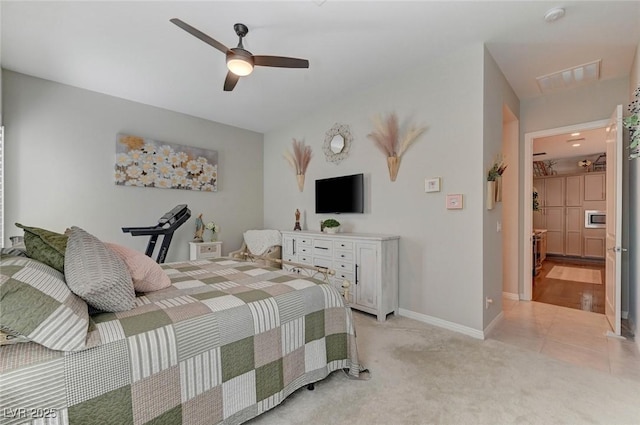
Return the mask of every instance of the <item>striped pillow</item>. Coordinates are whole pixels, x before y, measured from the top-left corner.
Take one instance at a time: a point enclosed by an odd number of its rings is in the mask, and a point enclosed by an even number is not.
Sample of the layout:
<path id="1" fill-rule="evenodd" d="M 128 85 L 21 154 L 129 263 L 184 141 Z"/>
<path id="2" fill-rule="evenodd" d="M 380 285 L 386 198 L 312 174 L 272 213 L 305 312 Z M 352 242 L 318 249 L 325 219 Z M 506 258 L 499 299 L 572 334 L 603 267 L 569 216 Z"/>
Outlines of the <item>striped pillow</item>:
<path id="1" fill-rule="evenodd" d="M 131 310 L 135 304 L 135 294 L 132 279 L 125 263 L 99 239 L 79 227 L 74 226 L 67 230 L 68 240 L 65 255 L 65 274 L 66 282 L 71 291 L 80 297 L 94 308 L 104 312 L 115 312 Z"/>
<path id="2" fill-rule="evenodd" d="M 0 259 L 0 302 L 2 306 L 0 310 L 0 330 L 15 337 L 25 337 L 53 350 L 72 351 L 84 349 L 88 330 L 89 320 L 87 304 L 71 292 L 65 283 L 62 273 L 47 265 L 31 258 L 10 256 Z"/>

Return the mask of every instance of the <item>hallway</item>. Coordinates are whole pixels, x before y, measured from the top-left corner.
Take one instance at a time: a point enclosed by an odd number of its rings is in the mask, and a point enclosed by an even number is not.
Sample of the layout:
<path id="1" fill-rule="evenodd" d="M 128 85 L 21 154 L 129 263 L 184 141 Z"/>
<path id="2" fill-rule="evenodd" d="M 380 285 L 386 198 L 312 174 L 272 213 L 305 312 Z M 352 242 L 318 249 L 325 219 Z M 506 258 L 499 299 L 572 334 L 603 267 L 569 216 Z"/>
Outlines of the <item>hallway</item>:
<path id="1" fill-rule="evenodd" d="M 518 301 L 503 299 L 503 319 L 494 329 L 489 337 L 527 350 L 531 350 L 563 361 L 609 373 L 613 375 L 640 381 L 640 349 L 634 341 L 606 336 L 609 326 L 604 315 L 575 309 L 537 302 Z"/>
<path id="2" fill-rule="evenodd" d="M 605 313 L 605 268 L 603 262 L 588 262 L 559 258 L 547 257 L 533 282 L 532 295 L 533 301 L 603 314 Z M 573 272 L 588 271 L 599 271 L 599 283 L 553 278 L 548 277 L 554 268 L 563 267 Z"/>

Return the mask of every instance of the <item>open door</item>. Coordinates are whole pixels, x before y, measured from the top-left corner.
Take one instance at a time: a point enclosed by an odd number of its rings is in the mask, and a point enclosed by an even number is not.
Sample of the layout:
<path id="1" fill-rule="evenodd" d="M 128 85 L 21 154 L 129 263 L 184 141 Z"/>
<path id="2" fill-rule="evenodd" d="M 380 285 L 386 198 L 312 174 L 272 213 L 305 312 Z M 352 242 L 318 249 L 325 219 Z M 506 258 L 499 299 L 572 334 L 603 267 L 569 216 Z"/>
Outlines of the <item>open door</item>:
<path id="1" fill-rule="evenodd" d="M 605 270 L 605 313 L 608 321 L 614 333 L 619 336 L 621 332 L 621 257 L 622 249 L 621 245 L 622 205 L 622 153 L 623 149 L 622 140 L 622 105 L 618 105 L 615 110 L 607 126 L 606 153 L 607 160 L 606 169 L 606 239 Z"/>

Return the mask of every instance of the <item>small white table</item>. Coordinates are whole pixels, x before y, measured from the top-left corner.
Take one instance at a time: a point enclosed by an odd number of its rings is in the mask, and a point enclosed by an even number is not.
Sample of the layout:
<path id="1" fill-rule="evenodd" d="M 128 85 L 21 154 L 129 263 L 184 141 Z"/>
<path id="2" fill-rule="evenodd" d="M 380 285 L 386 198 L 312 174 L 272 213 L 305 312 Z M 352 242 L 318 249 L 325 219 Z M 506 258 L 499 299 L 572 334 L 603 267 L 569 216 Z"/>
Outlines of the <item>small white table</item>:
<path id="1" fill-rule="evenodd" d="M 217 258 L 222 256 L 222 241 L 214 241 L 212 242 L 189 242 L 190 248 L 190 260 L 197 260 L 204 259 Z"/>

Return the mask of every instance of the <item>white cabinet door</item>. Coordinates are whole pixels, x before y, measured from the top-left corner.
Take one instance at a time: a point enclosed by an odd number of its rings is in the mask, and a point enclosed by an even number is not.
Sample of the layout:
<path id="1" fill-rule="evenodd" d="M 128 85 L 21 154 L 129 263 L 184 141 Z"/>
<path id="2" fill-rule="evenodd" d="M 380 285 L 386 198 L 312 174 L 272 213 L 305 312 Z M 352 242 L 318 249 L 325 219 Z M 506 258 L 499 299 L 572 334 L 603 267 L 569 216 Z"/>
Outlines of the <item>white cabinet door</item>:
<path id="1" fill-rule="evenodd" d="M 356 263 L 355 278 L 356 282 L 355 289 L 355 304 L 374 309 L 378 309 L 377 298 L 377 294 L 379 286 L 378 279 L 378 250 L 376 244 L 360 243 L 356 243 Z"/>

